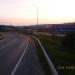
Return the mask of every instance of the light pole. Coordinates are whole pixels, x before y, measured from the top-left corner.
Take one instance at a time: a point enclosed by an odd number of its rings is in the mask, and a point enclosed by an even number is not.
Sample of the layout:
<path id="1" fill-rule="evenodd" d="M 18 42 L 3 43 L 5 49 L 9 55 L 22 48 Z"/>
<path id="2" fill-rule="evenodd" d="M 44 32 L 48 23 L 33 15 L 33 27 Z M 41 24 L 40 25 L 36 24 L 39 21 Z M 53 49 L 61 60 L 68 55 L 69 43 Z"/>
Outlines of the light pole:
<path id="1" fill-rule="evenodd" d="M 39 4 L 38 0 L 35 0 L 34 5 L 36 12 L 36 25 L 38 25 L 38 2 Z"/>
<path id="2" fill-rule="evenodd" d="M 38 24 L 38 6 L 37 8 L 37 26 Z"/>

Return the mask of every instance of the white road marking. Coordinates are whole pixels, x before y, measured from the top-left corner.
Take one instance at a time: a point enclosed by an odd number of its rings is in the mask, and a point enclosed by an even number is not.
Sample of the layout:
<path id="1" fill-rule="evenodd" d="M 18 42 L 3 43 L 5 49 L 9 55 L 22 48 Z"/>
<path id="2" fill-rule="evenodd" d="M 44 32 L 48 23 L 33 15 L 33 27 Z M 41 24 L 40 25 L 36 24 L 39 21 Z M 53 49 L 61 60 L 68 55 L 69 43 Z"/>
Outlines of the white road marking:
<path id="1" fill-rule="evenodd" d="M 27 52 L 28 45 L 28 41 L 27 39 L 27 44 L 21 56 L 16 65 L 12 71 L 10 75 L 15 75 L 16 71 L 18 68 L 21 62 L 23 57 L 24 57 L 26 50 Z"/>

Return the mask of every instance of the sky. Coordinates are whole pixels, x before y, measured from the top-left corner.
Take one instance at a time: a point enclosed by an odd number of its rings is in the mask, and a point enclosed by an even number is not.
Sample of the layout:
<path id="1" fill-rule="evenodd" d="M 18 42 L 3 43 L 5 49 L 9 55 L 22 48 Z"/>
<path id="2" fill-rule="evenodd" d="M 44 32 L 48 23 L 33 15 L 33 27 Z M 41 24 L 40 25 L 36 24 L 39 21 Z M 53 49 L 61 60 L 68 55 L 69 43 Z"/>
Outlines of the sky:
<path id="1" fill-rule="evenodd" d="M 37 24 L 37 7 L 38 9 L 38 23 L 41 24 L 47 24 L 64 23 L 71 22 L 75 22 L 75 0 L 0 0 L 0 24 L 16 25 L 30 25 Z"/>

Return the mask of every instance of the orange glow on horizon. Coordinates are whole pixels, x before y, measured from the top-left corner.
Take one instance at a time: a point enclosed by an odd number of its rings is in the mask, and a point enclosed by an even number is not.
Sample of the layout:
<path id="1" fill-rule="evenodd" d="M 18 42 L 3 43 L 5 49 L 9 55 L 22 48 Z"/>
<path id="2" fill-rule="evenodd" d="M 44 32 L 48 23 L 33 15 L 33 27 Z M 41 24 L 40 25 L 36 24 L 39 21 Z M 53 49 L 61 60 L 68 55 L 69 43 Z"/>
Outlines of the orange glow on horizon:
<path id="1" fill-rule="evenodd" d="M 36 25 L 36 23 L 37 23 L 35 19 L 31 20 L 33 19 L 27 19 L 29 20 L 25 19 L 20 19 L 22 18 L 18 19 L 20 18 L 16 19 L 18 18 L 14 19 L 0 19 L 0 23 L 4 24 L 17 25 Z M 41 20 L 40 18 L 38 24 L 55 24 L 64 23 L 75 22 L 75 18 L 73 21 L 73 17 L 71 20 L 71 18 L 67 19 L 67 18 L 64 19 L 58 18 L 54 19 L 43 19 Z"/>
<path id="2" fill-rule="evenodd" d="M 75 22 L 75 9 L 74 11 L 75 4 L 75 0 L 11 0 L 5 1 L 7 0 L 2 1 L 2 0 L 0 2 L 0 10 L 1 8 L 0 13 L 0 24 L 4 24 L 17 25 L 29 25 L 36 24 L 37 22 L 37 7 L 38 9 L 38 23 L 41 24 L 51 24 L 60 23 Z"/>

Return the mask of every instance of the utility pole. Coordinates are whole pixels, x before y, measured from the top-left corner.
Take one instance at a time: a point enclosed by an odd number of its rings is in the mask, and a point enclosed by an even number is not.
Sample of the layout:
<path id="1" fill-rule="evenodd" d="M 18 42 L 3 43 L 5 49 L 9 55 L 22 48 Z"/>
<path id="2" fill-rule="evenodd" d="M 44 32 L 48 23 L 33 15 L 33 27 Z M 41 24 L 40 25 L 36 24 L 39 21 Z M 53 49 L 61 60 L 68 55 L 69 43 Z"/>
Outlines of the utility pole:
<path id="1" fill-rule="evenodd" d="M 37 26 L 38 24 L 38 6 L 37 8 Z"/>

